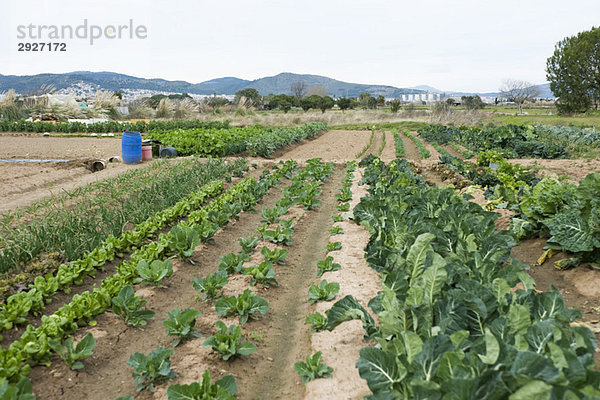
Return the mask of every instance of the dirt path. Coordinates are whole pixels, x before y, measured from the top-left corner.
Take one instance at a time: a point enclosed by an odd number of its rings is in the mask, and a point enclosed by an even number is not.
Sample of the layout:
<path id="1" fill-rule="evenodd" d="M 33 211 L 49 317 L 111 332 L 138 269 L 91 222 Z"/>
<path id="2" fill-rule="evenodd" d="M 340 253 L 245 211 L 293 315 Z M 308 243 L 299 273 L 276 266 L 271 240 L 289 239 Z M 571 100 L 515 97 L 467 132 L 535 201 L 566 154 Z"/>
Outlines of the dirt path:
<path id="1" fill-rule="evenodd" d="M 392 160 L 396 159 L 396 155 L 394 142 L 394 138 L 393 134 L 389 131 L 385 132 L 386 136 L 386 144 L 384 149 L 380 157 L 383 161 L 388 162 Z"/>
<path id="2" fill-rule="evenodd" d="M 443 148 L 449 153 L 453 156 L 458 158 L 463 159 L 464 158 L 462 154 L 449 145 L 445 145 L 441 147 Z"/>
<path id="3" fill-rule="evenodd" d="M 537 168 L 546 176 L 561 177 L 567 177 L 570 183 L 576 183 L 580 180 L 584 179 L 589 173 L 600 172 L 600 160 L 588 159 L 572 159 L 552 160 L 530 159 L 513 159 L 508 162 L 519 164 L 519 165 Z"/>
<path id="4" fill-rule="evenodd" d="M 421 157 L 416 146 L 413 142 L 413 141 L 408 138 L 404 135 L 400 134 L 404 147 L 405 151 L 405 158 L 410 161 L 417 161 L 421 160 Z"/>
<path id="5" fill-rule="evenodd" d="M 369 141 L 370 131 L 358 131 L 330 130 L 312 140 L 303 142 L 300 146 L 293 147 L 289 150 L 282 153 L 275 157 L 276 161 L 289 159 L 300 160 L 305 160 L 316 157 L 322 158 L 325 161 L 338 162 L 338 163 L 350 161 L 355 159 L 356 154 L 360 152 Z"/>
<path id="6" fill-rule="evenodd" d="M 332 377 L 327 379 L 317 379 L 306 384 L 305 400 L 320 399 L 341 400 L 362 398 L 370 393 L 365 381 L 361 379 L 354 365 L 358 359 L 360 349 L 368 345 L 363 338 L 365 332 L 360 321 L 356 320 L 342 324 L 332 331 L 315 332 L 311 336 L 311 343 L 313 350 L 322 352 L 324 362 L 333 368 Z M 375 270 L 371 269 L 364 258 L 364 249 L 369 239 L 369 233 L 364 227 L 347 220 L 333 224 L 343 228 L 343 234 L 331 236 L 330 241 L 340 241 L 343 249 L 328 254 L 334 256 L 334 261 L 342 266 L 341 270 L 327 273 L 312 282 L 318 285 L 322 278 L 330 282 L 338 282 L 341 290 L 333 301 L 317 303 L 314 307 L 314 311 L 323 314 L 338 300 L 348 295 L 352 295 L 368 310 L 367 303 L 377 295 L 377 291 L 381 288 L 380 280 Z M 357 186 L 363 171 L 356 171 L 351 189 L 353 193 L 353 197 L 350 203 L 352 210 L 366 192 L 366 187 Z"/>

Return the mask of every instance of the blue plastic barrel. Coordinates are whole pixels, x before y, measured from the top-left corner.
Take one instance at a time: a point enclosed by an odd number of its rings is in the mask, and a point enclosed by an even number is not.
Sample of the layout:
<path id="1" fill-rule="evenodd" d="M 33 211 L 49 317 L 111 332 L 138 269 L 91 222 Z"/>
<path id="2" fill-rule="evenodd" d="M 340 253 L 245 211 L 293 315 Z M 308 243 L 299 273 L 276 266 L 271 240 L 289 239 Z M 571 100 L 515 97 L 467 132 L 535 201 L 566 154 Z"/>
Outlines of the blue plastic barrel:
<path id="1" fill-rule="evenodd" d="M 142 158 L 142 140 L 140 132 L 130 131 L 125 131 L 122 135 L 122 159 L 124 163 L 131 164 L 139 163 Z"/>

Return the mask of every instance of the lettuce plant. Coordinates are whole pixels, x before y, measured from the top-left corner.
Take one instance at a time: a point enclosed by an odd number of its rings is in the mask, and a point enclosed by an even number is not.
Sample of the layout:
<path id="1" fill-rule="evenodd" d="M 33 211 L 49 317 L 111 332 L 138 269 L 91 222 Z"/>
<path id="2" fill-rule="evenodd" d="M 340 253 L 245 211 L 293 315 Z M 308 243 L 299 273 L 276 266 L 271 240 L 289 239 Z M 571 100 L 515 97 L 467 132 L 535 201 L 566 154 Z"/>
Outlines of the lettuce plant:
<path id="1" fill-rule="evenodd" d="M 230 325 L 229 328 L 221 321 L 216 321 L 215 324 L 218 328 L 218 332 L 204 341 L 203 347 L 211 347 L 214 351 L 218 352 L 223 360 L 227 360 L 238 355 L 249 355 L 256 351 L 256 345 L 248 341 L 242 341 L 242 331 L 240 327 L 235 325 Z"/>

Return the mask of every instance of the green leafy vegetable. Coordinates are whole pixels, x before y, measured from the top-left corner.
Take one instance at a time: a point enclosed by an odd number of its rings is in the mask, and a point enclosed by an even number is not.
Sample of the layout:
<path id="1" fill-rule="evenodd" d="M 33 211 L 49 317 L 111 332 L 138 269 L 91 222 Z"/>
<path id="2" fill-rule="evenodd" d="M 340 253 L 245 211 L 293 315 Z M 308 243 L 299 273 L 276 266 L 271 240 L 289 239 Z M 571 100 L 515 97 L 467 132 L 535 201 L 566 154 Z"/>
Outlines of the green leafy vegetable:
<path id="1" fill-rule="evenodd" d="M 242 294 L 238 296 L 222 297 L 215 302 L 215 307 L 217 315 L 222 316 L 239 315 L 239 320 L 240 324 L 246 323 L 249 317 L 256 319 L 257 317 L 256 313 L 266 314 L 268 310 L 268 304 L 266 300 L 258 296 L 255 296 L 250 289 L 246 289 Z"/>
<path id="2" fill-rule="evenodd" d="M 132 286 L 128 285 L 121 290 L 117 296 L 112 299 L 112 311 L 116 314 L 124 318 L 126 323 L 133 326 L 140 325 L 147 325 L 147 319 L 151 319 L 155 315 L 154 311 L 140 309 L 148 302 L 134 295 L 134 291 Z"/>
<path id="3" fill-rule="evenodd" d="M 317 332 L 326 329 L 328 324 L 327 317 L 317 312 L 312 314 L 308 315 L 305 320 L 305 324 L 309 324 L 312 325 L 310 332 Z"/>
<path id="4" fill-rule="evenodd" d="M 218 352 L 223 360 L 227 360 L 237 355 L 249 355 L 256 351 L 256 345 L 248 341 L 242 341 L 242 331 L 240 327 L 235 325 L 230 325 L 229 329 L 221 320 L 214 323 L 218 327 L 218 332 L 204 341 L 203 347 L 211 347 L 214 351 Z"/>
<path id="5" fill-rule="evenodd" d="M 72 370 L 82 369 L 84 365 L 79 360 L 89 357 L 93 354 L 93 349 L 96 345 L 96 341 L 92 334 L 90 332 L 73 348 L 73 337 L 70 337 L 63 343 L 57 340 L 52 340 L 47 343 L 66 363 Z"/>
<path id="6" fill-rule="evenodd" d="M 218 291 L 222 289 L 228 282 L 228 274 L 226 270 L 219 270 L 219 271 L 208 275 L 204 278 L 194 278 L 191 280 L 193 284 L 194 289 L 202 293 L 201 299 L 205 301 L 207 300 L 211 300 L 217 297 Z"/>
<path id="7" fill-rule="evenodd" d="M 325 259 L 317 262 L 317 277 L 321 276 L 326 272 L 336 271 L 341 269 L 341 265 L 333 262 L 333 257 L 328 255 Z"/>
<path id="8" fill-rule="evenodd" d="M 322 358 L 322 354 L 320 351 L 315 353 L 312 357 L 309 354 L 306 358 L 306 362 L 299 361 L 294 364 L 294 369 L 302 379 L 302 383 L 305 384 L 310 381 L 317 378 L 322 378 L 331 377 L 333 370 L 332 368 L 321 362 Z"/>
<path id="9" fill-rule="evenodd" d="M 172 379 L 176 376 L 176 372 L 171 369 L 170 362 L 170 357 L 174 352 L 164 347 L 159 347 L 148 354 L 147 356 L 139 352 L 133 353 L 128 361 L 128 365 L 134 368 L 133 376 L 136 384 L 136 391 L 140 391 L 148 388 L 151 392 L 155 392 L 155 385 Z"/>
<path id="10" fill-rule="evenodd" d="M 142 260 L 137 264 L 136 269 L 140 277 L 134 281 L 137 283 L 141 282 L 145 282 L 157 286 L 161 286 L 159 282 L 165 278 L 172 276 L 173 270 L 173 266 L 171 260 L 168 259 L 163 261 L 157 260 L 152 261 L 149 265 L 145 260 Z"/>
<path id="11" fill-rule="evenodd" d="M 252 286 L 258 283 L 268 287 L 273 284 L 279 284 L 275 278 L 275 272 L 273 268 L 273 264 L 268 261 L 264 261 L 256 266 L 251 266 L 243 270 L 243 274 L 252 276 L 251 282 Z"/>
<path id="12" fill-rule="evenodd" d="M 270 251 L 268 247 L 264 246 L 261 251 L 261 253 L 264 257 L 265 261 L 267 261 L 273 264 L 285 264 L 284 259 L 288 257 L 289 253 L 288 250 L 284 249 L 275 248 Z"/>
<path id="13" fill-rule="evenodd" d="M 339 292 L 340 286 L 338 282 L 332 282 L 328 283 L 326 280 L 322 280 L 318 286 L 314 284 L 310 286 L 309 291 L 309 303 L 313 303 L 323 301 L 329 301 L 334 299 L 336 294 Z"/>
<path id="14" fill-rule="evenodd" d="M 171 344 L 175 347 L 183 341 L 192 338 L 197 338 L 202 336 L 195 327 L 197 317 L 201 315 L 201 312 L 190 308 L 187 308 L 181 311 L 177 307 L 168 313 L 168 320 L 162 322 L 167 332 L 167 336 L 176 336 L 176 337 Z"/>
<path id="15" fill-rule="evenodd" d="M 201 383 L 195 382 L 188 385 L 182 385 L 178 384 L 170 386 L 167 391 L 167 400 L 234 400 L 238 390 L 235 380 L 231 375 L 227 375 L 211 384 L 210 371 L 206 370 L 203 375 Z"/>

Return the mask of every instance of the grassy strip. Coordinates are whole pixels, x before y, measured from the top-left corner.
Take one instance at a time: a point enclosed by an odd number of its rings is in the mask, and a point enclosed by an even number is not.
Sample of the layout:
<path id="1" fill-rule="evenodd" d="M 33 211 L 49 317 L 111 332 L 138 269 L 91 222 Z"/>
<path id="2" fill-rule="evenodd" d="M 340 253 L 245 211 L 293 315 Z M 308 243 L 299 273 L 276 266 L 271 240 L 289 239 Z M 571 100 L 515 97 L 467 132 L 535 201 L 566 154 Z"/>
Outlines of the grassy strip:
<path id="1" fill-rule="evenodd" d="M 395 149 L 395 153 L 397 158 L 403 158 L 405 155 L 405 150 L 403 142 L 401 137 L 399 134 L 397 129 L 393 129 L 392 132 L 394 140 Z"/>
<path id="2" fill-rule="evenodd" d="M 378 151 L 378 155 L 380 158 L 385 148 L 386 142 L 386 134 L 385 130 L 382 130 L 382 143 L 379 150 Z"/>
<path id="3" fill-rule="evenodd" d="M 245 160 L 230 164 L 212 160 L 207 163 L 196 161 L 191 168 L 185 168 L 173 175 L 169 174 L 156 178 L 144 186 L 136 188 L 124 186 L 119 189 L 130 193 L 125 197 L 99 203 L 92 199 L 88 202 L 82 201 L 73 209 L 69 208 L 50 214 L 42 220 L 36 220 L 11 231 L 9 235 L 3 236 L 1 243 L 2 249 L 0 256 L 0 271 L 5 272 L 11 271 L 30 261 L 41 253 L 59 251 L 68 261 L 80 258 L 86 251 L 90 251 L 110 235 L 119 236 L 127 223 L 140 223 L 155 213 L 172 205 L 211 180 L 222 178 L 245 166 Z"/>
<path id="4" fill-rule="evenodd" d="M 372 145 L 374 140 L 375 130 L 376 129 L 372 129 L 371 132 L 370 139 L 369 137 L 369 142 L 363 148 L 360 152 L 356 154 L 355 158 L 361 158 L 369 149 Z"/>
<path id="5" fill-rule="evenodd" d="M 424 159 L 431 157 L 431 153 L 427 150 L 422 142 L 416 137 L 406 130 L 405 131 L 404 129 L 403 134 L 411 140 L 413 141 L 413 142 L 416 146 L 421 157 Z"/>
<path id="6" fill-rule="evenodd" d="M 92 292 L 85 292 L 79 295 L 75 295 L 70 303 L 64 305 L 51 315 L 42 317 L 42 321 L 39 327 L 28 325 L 20 340 L 15 341 L 6 349 L 0 350 L 0 377 L 15 382 L 28 375 L 33 366 L 41 363 L 49 365 L 52 352 L 48 341 L 55 339 L 61 340 L 73 332 L 79 327 L 90 323 L 94 317 L 103 312 L 111 305 L 111 299 L 119 293 L 122 288 L 134 282 L 138 275 L 136 267 L 140 261 L 150 262 L 166 258 L 173 253 L 172 246 L 177 240 L 170 231 L 167 235 L 161 234 L 157 240 L 142 247 L 133 254 L 130 260 L 121 262 L 117 269 L 116 273 L 103 280 L 100 287 L 95 287 Z M 272 176 L 267 170 L 259 182 L 252 178 L 246 178 L 204 207 L 190 214 L 187 221 L 181 222 L 178 226 L 191 227 L 207 240 L 222 226 L 243 209 L 251 209 L 291 168 L 293 163 L 288 162 Z M 211 223 L 209 218 L 212 212 L 227 217 L 218 224 Z M 230 207 L 235 202 L 239 207 Z"/>

